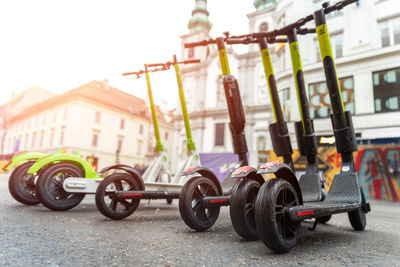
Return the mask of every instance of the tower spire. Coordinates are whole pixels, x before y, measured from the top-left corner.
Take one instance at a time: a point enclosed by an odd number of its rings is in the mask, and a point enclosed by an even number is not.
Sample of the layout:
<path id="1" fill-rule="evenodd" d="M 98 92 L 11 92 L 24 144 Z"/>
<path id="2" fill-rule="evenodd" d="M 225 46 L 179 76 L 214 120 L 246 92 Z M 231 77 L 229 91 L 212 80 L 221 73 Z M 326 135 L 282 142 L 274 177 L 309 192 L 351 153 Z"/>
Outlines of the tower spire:
<path id="1" fill-rule="evenodd" d="M 203 29 L 209 32 L 212 26 L 212 24 L 209 20 L 208 15 L 209 17 L 209 13 L 207 10 L 207 0 L 196 0 L 196 5 L 193 11 L 192 12 L 192 16 L 190 20 L 189 19 L 188 27 L 190 31 L 193 31 Z"/>
<path id="2" fill-rule="evenodd" d="M 254 2 L 253 3 L 257 11 L 260 10 L 267 8 L 271 6 L 276 5 L 276 0 L 254 0 Z"/>

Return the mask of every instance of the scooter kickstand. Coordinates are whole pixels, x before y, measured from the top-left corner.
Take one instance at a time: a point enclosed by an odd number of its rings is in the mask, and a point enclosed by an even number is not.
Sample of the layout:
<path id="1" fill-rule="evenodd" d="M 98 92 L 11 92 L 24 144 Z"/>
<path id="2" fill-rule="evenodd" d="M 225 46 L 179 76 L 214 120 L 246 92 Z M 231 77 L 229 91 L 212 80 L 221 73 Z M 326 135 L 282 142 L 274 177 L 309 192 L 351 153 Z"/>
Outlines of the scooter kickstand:
<path id="1" fill-rule="evenodd" d="M 315 218 L 313 226 L 311 228 L 307 228 L 310 230 L 308 231 L 314 231 L 315 230 L 318 223 L 318 219 L 316 218 Z"/>

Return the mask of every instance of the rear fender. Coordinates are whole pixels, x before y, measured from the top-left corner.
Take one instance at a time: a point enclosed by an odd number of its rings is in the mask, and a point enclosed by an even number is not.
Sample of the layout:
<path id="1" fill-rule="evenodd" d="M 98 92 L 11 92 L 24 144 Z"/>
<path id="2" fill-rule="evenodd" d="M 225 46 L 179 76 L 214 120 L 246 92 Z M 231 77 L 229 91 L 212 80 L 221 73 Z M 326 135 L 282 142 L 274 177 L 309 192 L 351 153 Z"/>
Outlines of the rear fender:
<path id="1" fill-rule="evenodd" d="M 222 195 L 223 193 L 221 185 L 218 179 L 211 169 L 207 168 L 208 167 L 194 165 L 188 168 L 183 171 L 182 175 L 187 176 L 192 175 L 197 173 L 204 177 L 208 178 L 213 181 L 216 186 L 217 186 L 219 193 L 219 195 Z M 189 180 L 199 178 L 197 177 L 193 177 Z"/>
<path id="2" fill-rule="evenodd" d="M 97 174 L 93 168 L 88 162 L 81 158 L 77 156 L 69 154 L 52 154 L 44 157 L 39 160 L 34 164 L 30 168 L 27 173 L 32 174 L 38 173 L 39 170 L 44 167 L 50 165 L 48 164 L 53 164 L 61 162 L 66 162 L 71 163 L 77 166 L 83 170 L 85 174 L 85 178 L 92 178 L 96 179 L 101 178 Z"/>
<path id="3" fill-rule="evenodd" d="M 130 175 L 139 182 L 140 186 L 140 190 L 145 190 L 145 187 L 144 182 L 140 174 L 137 170 L 130 166 L 125 164 L 115 164 L 110 166 L 109 166 L 102 169 L 99 173 L 103 173 L 112 170 L 122 170 L 129 174 Z"/>
<path id="4" fill-rule="evenodd" d="M 258 171 L 257 174 L 259 174 L 265 177 L 265 174 L 273 174 L 278 178 L 284 179 L 292 185 L 296 191 L 297 194 L 299 198 L 300 204 L 301 205 L 303 204 L 303 200 L 301 190 L 296 176 L 293 172 L 286 164 L 276 161 L 271 161 L 273 162 L 268 162 L 262 165 Z"/>
<path id="5" fill-rule="evenodd" d="M 261 186 L 264 182 L 264 179 L 262 175 L 257 173 L 258 171 L 258 170 L 252 167 L 248 166 L 242 166 L 234 171 L 231 176 L 231 178 L 235 178 L 240 179 L 240 178 L 247 179 L 251 179 L 257 181 Z"/>
<path id="6" fill-rule="evenodd" d="M 47 154 L 36 152 L 29 152 L 27 153 L 23 153 L 16 156 L 11 159 L 3 168 L 3 170 L 9 170 L 14 167 L 19 165 L 22 163 L 33 160 L 37 160 L 45 156 Z"/>

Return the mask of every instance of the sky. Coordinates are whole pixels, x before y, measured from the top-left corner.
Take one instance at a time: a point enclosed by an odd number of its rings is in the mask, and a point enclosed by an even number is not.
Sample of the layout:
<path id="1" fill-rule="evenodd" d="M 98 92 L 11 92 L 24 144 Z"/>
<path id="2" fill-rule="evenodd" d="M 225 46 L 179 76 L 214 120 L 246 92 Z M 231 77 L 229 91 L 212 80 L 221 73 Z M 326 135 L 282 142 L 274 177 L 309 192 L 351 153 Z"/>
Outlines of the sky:
<path id="1" fill-rule="evenodd" d="M 102 81 L 108 79 L 110 85 L 145 99 L 147 98 L 145 80 L 121 76 L 123 72 L 137 71 L 143 68 L 144 63 L 164 62 L 172 59 L 172 54 L 177 54 L 179 59 L 181 52 L 181 41 L 180 36 L 189 32 L 187 25 L 195 5 L 195 0 L 69 0 L 15 0 L 11 1 L 0 0 L 0 104 L 7 102 L 13 92 L 20 92 L 34 85 L 59 94 L 94 80 Z M 252 0 L 208 0 L 209 19 L 213 24 L 210 34 L 215 37 L 227 31 L 237 34 L 248 33 L 248 23 L 247 14 L 255 11 Z M 155 101 L 158 105 L 163 101 L 168 101 L 168 109 L 177 105 L 178 95 L 174 71 L 153 73 L 151 79 Z"/>

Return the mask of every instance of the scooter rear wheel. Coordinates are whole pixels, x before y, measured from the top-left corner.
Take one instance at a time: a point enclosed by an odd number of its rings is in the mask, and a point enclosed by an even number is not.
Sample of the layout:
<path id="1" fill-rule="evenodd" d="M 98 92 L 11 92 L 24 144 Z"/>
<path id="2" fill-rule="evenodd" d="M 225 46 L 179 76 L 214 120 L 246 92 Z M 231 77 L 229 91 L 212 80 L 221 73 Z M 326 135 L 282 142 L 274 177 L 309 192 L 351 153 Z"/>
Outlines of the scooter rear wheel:
<path id="1" fill-rule="evenodd" d="M 214 182 L 208 178 L 204 177 L 198 177 L 192 179 L 185 183 L 180 193 L 179 198 L 179 208 L 181 216 L 185 223 L 191 228 L 197 231 L 204 231 L 209 228 L 215 223 L 218 218 L 220 210 L 220 207 L 205 207 L 207 208 L 201 206 L 201 201 L 204 197 L 209 196 L 218 196 L 218 189 Z"/>
<path id="2" fill-rule="evenodd" d="M 268 248 L 277 253 L 283 253 L 287 252 L 296 245 L 300 230 L 301 224 L 300 222 L 292 222 L 286 217 L 285 210 L 293 206 L 299 205 L 299 200 L 296 192 L 292 185 L 283 179 L 275 178 L 265 182 L 261 187 L 257 196 L 255 207 L 255 218 L 257 230 L 262 241 Z"/>
<path id="3" fill-rule="evenodd" d="M 363 231 L 365 228 L 367 223 L 366 220 L 366 215 L 362 207 L 362 206 L 355 210 L 348 213 L 349 220 L 354 230 L 359 231 Z M 365 203 L 366 199 L 363 191 L 361 187 L 360 189 L 361 191 L 362 203 Z"/>
<path id="4" fill-rule="evenodd" d="M 132 214 L 137 208 L 140 202 L 140 199 L 118 199 L 115 195 L 115 191 L 131 191 L 140 190 L 140 186 L 137 180 L 130 175 L 126 173 L 115 173 L 106 177 L 99 185 L 97 189 L 95 198 L 97 207 L 100 212 L 105 216 L 111 219 L 116 220 L 120 220 L 125 218 Z"/>
<path id="5" fill-rule="evenodd" d="M 242 237 L 247 240 L 258 240 L 259 236 L 257 232 L 255 220 L 255 213 L 254 206 L 257 195 L 261 185 L 254 180 L 248 179 L 244 179 L 235 185 L 233 189 L 231 194 L 230 205 L 230 216 L 232 224 L 237 233 Z"/>
<path id="6" fill-rule="evenodd" d="M 8 184 L 10 193 L 14 199 L 23 204 L 28 205 L 36 205 L 40 203 L 40 202 L 36 193 L 35 183 L 35 175 L 31 174 L 26 174 L 29 169 L 35 162 L 31 161 L 23 164 L 19 166 L 11 173 Z"/>
<path id="7" fill-rule="evenodd" d="M 68 210 L 78 205 L 84 198 L 85 194 L 79 193 L 69 193 L 64 190 L 63 185 L 64 180 L 69 177 L 84 177 L 84 173 L 82 169 L 75 165 L 70 163 L 61 162 L 50 166 L 43 171 L 39 176 L 38 180 L 36 184 L 37 194 L 39 199 L 44 206 L 52 210 L 57 211 L 63 211 Z"/>

